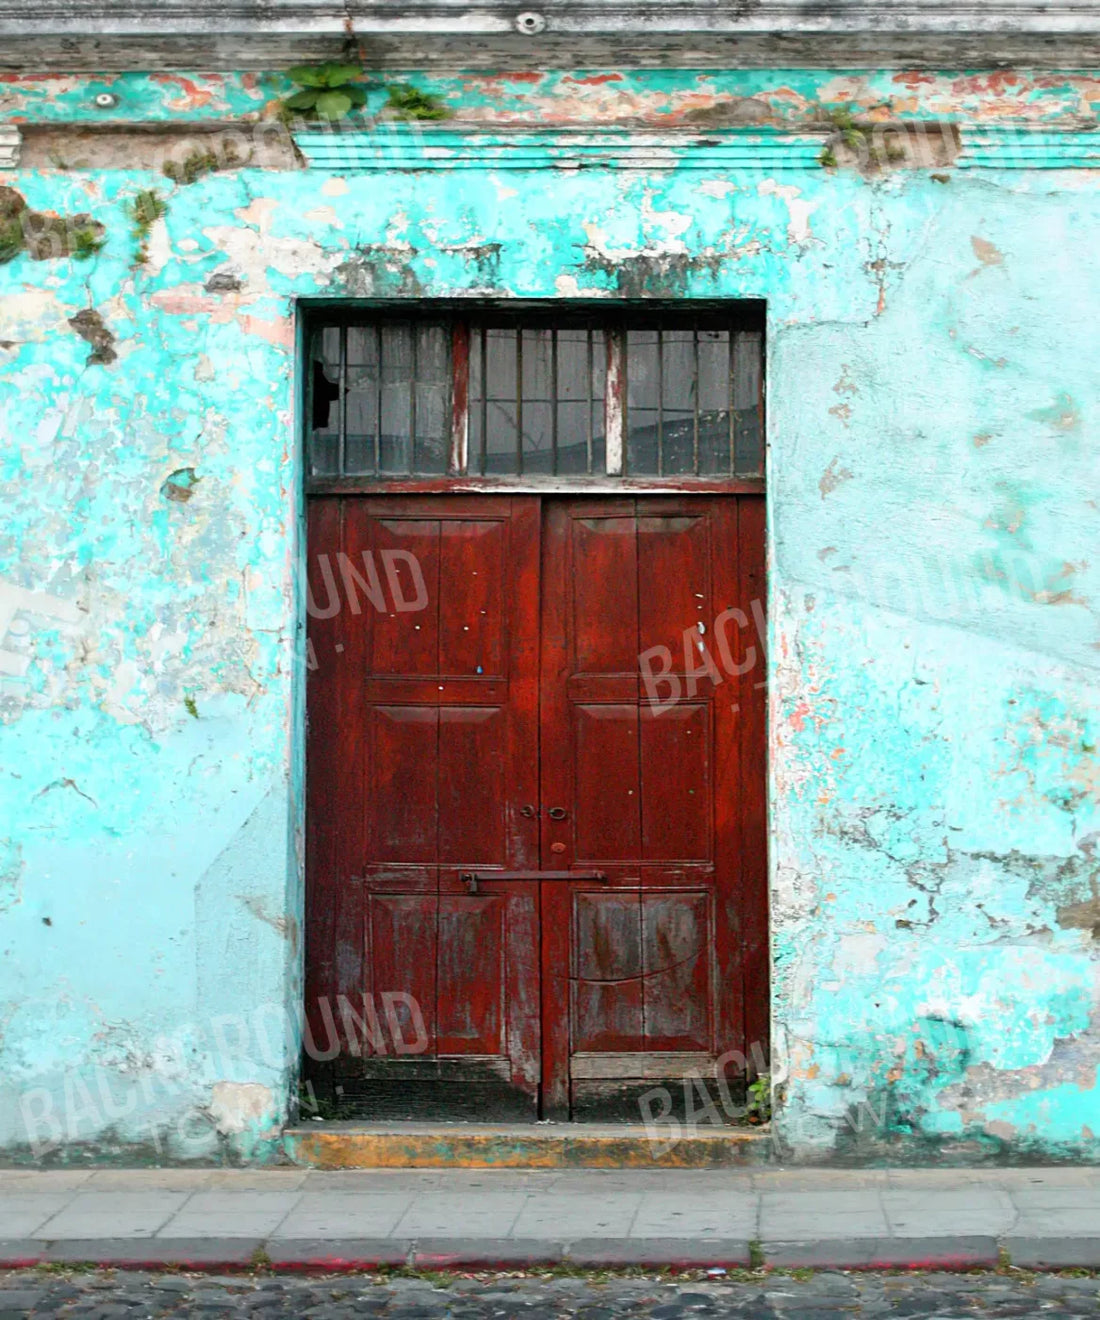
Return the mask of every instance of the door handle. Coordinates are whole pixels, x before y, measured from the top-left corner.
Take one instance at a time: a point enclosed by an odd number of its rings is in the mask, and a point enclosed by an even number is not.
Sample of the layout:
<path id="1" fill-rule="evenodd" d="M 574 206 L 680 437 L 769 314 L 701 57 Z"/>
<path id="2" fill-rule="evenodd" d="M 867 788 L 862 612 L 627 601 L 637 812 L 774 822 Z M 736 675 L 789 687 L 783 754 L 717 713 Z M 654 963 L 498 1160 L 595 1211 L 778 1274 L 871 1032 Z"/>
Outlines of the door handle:
<path id="1" fill-rule="evenodd" d="M 596 870 L 592 871 L 509 871 L 461 872 L 458 877 L 466 886 L 469 893 L 474 894 L 479 893 L 478 882 L 499 881 L 504 882 L 581 881 L 607 883 L 608 877 L 605 872 Z"/>
<path id="2" fill-rule="evenodd" d="M 548 814 L 551 820 L 559 821 L 567 819 L 568 813 L 566 809 L 561 807 L 554 807 L 549 809 Z"/>

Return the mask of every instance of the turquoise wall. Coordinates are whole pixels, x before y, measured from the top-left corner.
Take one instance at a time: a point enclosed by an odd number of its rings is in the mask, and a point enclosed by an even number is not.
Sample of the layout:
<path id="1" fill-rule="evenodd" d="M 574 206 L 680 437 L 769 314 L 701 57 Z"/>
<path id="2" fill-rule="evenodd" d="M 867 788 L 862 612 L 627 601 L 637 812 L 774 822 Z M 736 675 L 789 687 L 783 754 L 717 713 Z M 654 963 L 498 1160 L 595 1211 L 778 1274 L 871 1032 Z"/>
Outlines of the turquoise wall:
<path id="1" fill-rule="evenodd" d="M 766 298 L 768 306 L 773 1021 L 778 1139 L 795 1158 L 913 1156 L 935 1143 L 952 1155 L 1094 1156 L 1100 1127 L 1097 942 L 1100 920 L 1100 557 L 1099 362 L 1094 321 L 1100 301 L 1100 174 L 1060 165 L 1057 146 L 1043 168 L 827 170 L 817 165 L 509 170 L 504 159 L 469 172 L 227 170 L 178 186 L 153 171 L 54 165 L 0 174 L 37 212 L 86 213 L 105 227 L 105 247 L 85 260 L 20 256 L 0 267 L 0 405 L 5 516 L 0 528 L 0 709 L 4 712 L 0 840 L 0 1146 L 15 1157 L 273 1158 L 294 1082 L 300 990 L 299 708 L 303 678 L 297 590 L 301 475 L 295 420 L 296 299 L 359 296 Z M 701 122 L 723 104 L 745 122 L 794 127 L 839 104 L 902 119 L 1075 128 L 1100 105 L 1100 81 L 1087 74 L 822 74 L 786 72 L 470 76 L 428 86 L 479 127 L 638 118 L 654 127 Z M 0 115 L 26 124 L 94 120 L 93 93 L 114 91 L 116 122 L 254 116 L 288 85 L 282 77 L 136 76 L 0 81 Z M 139 266 L 127 202 L 150 186 L 168 201 Z"/>

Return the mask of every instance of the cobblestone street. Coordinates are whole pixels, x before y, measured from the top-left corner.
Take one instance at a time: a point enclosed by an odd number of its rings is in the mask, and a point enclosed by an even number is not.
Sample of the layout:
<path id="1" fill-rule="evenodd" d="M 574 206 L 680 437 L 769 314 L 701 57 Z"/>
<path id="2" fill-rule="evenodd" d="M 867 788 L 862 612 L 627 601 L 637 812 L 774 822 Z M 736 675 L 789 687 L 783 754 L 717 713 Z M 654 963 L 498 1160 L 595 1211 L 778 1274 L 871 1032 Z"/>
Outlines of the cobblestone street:
<path id="1" fill-rule="evenodd" d="M 430 1278 L 218 1276 L 34 1270 L 0 1275 L 0 1320 L 43 1316 L 106 1320 L 116 1317 L 209 1316 L 310 1317 L 323 1320 L 370 1316 L 408 1320 L 499 1320 L 556 1320 L 557 1316 L 586 1320 L 673 1320 L 681 1316 L 795 1317 L 806 1320 L 852 1317 L 982 1317 L 1095 1315 L 1100 1309 L 1100 1278 L 1093 1276 L 968 1273 L 887 1274 L 810 1271 L 720 1279 L 690 1276 L 628 1275 L 579 1277 L 486 1275 Z"/>

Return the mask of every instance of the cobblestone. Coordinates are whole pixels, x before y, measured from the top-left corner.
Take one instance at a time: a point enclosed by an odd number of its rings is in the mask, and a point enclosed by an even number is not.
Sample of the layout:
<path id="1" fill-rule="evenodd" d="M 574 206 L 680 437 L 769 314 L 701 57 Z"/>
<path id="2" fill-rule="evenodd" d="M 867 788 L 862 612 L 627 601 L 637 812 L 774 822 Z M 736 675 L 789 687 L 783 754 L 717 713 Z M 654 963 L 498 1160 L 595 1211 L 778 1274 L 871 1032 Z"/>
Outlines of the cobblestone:
<path id="1" fill-rule="evenodd" d="M 684 1276 L 486 1277 L 431 1280 L 352 1275 L 305 1277 L 158 1275 L 117 1271 L 63 1272 L 52 1270 L 0 1272 L 0 1317 L 85 1317 L 108 1320 L 118 1317 L 255 1316 L 262 1320 L 284 1317 L 336 1320 L 363 1316 L 391 1320 L 689 1320 L 693 1317 L 744 1317 L 756 1320 L 872 1320 L 877 1317 L 1007 1320 L 1019 1316 L 1065 1317 L 1100 1313 L 1100 1277 L 1071 1275 L 804 1272 L 718 1279 Z"/>

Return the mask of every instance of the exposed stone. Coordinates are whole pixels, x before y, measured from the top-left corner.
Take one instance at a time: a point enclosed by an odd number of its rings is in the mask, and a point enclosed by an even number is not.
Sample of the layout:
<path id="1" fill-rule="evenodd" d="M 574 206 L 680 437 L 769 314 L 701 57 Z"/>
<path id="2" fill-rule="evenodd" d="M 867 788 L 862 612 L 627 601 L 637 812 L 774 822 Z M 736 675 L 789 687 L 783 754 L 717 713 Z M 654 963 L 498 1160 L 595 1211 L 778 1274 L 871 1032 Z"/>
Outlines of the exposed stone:
<path id="1" fill-rule="evenodd" d="M 92 350 L 87 359 L 87 365 L 108 365 L 117 359 L 114 336 L 104 322 L 100 313 L 88 307 L 69 319 L 69 323 L 79 336 L 92 346 Z"/>

